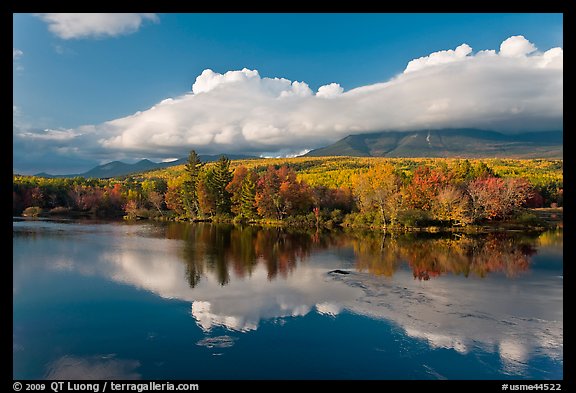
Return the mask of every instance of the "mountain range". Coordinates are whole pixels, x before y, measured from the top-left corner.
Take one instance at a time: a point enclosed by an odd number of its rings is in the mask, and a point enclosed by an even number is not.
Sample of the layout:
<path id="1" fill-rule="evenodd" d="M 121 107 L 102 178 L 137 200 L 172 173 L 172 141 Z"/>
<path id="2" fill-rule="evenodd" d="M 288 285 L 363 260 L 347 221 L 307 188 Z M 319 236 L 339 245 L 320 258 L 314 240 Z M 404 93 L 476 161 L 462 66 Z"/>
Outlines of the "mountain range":
<path id="1" fill-rule="evenodd" d="M 141 160 L 133 164 L 130 164 L 119 161 L 114 161 L 104 164 L 95 167 L 86 172 L 78 174 L 54 175 L 42 172 L 35 175 L 40 177 L 55 178 L 86 177 L 84 178 L 108 178 L 125 176 L 136 173 L 165 168 L 173 166 L 185 164 L 188 157 L 175 160 L 174 161 L 157 163 L 146 159 Z M 219 159 L 222 155 L 199 155 L 201 162 L 211 162 Z M 260 157 L 236 154 L 225 155 L 231 160 L 242 159 L 255 159 Z"/>
<path id="2" fill-rule="evenodd" d="M 441 129 L 439 130 L 393 131 L 350 135 L 328 146 L 310 151 L 305 156 L 315 157 L 320 156 L 396 157 L 425 157 L 498 158 L 538 158 L 563 159 L 563 131 L 528 132 L 512 134 L 506 134 L 493 131 L 474 129 Z"/>
<path id="3" fill-rule="evenodd" d="M 438 130 L 390 131 L 350 135 L 328 146 L 312 150 L 303 156 L 308 157 L 335 156 L 378 157 L 412 157 L 477 158 L 532 158 L 563 159 L 563 131 L 549 131 L 508 134 L 493 131 L 474 129 L 440 129 Z M 175 161 L 158 163 L 145 159 L 132 164 L 116 161 L 97 166 L 84 173 L 64 175 L 53 175 L 46 173 L 40 173 L 35 176 L 48 177 L 67 177 L 106 178 L 117 177 L 184 164 L 188 158 L 181 158 Z M 240 159 L 255 159 L 260 157 L 236 154 L 226 155 L 231 160 Z M 202 162 L 216 161 L 221 155 L 199 155 Z"/>

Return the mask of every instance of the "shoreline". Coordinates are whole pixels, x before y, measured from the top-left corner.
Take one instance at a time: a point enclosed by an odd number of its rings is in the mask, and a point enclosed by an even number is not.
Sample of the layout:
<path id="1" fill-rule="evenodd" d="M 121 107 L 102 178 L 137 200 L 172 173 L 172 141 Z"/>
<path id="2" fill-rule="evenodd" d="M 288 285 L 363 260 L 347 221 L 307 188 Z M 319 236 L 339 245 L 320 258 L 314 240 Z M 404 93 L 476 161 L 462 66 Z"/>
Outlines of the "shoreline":
<path id="1" fill-rule="evenodd" d="M 535 208 L 526 210 L 533 213 L 540 219 L 539 224 L 531 224 L 519 223 L 514 220 L 487 222 L 462 226 L 441 226 L 437 225 L 423 226 L 395 226 L 381 227 L 354 225 L 328 225 L 322 222 L 318 225 L 307 225 L 303 220 L 301 225 L 295 225 L 295 219 L 289 220 L 277 220 L 263 219 L 238 221 L 233 218 L 221 218 L 223 217 L 190 220 L 173 218 L 164 216 L 156 217 L 138 217 L 134 219 L 128 219 L 124 216 L 103 217 L 87 212 L 80 212 L 70 211 L 65 214 L 51 214 L 44 212 L 35 216 L 14 216 L 13 219 L 31 220 L 38 219 L 59 219 L 66 220 L 81 219 L 105 221 L 118 221 L 133 222 L 149 220 L 160 222 L 201 223 L 280 228 L 303 230 L 315 230 L 369 231 L 387 233 L 486 233 L 507 231 L 522 232 L 540 232 L 552 229 L 563 229 L 563 208 Z"/>

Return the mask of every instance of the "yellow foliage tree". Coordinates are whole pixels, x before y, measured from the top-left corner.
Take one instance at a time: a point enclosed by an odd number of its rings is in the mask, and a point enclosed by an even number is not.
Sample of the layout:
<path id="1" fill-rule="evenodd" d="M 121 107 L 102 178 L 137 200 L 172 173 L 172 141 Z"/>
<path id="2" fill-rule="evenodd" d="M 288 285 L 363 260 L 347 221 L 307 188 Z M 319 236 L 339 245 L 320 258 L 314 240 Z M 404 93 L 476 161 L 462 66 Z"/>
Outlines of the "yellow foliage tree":
<path id="1" fill-rule="evenodd" d="M 384 228 L 387 226 L 387 222 L 394 223 L 396 219 L 401 203 L 400 185 L 393 166 L 387 163 L 382 164 L 376 164 L 364 173 L 353 176 L 353 186 L 358 199 L 359 204 L 361 211 L 365 212 L 376 211 L 379 215 Z"/>

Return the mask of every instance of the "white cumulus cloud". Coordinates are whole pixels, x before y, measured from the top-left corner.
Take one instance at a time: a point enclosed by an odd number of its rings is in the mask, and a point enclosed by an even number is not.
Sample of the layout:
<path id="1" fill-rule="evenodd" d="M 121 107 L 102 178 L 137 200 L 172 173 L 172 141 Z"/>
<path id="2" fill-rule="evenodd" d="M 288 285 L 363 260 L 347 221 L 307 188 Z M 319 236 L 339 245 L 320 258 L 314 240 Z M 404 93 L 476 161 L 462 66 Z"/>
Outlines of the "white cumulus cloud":
<path id="1" fill-rule="evenodd" d="M 544 52 L 541 58 L 539 65 L 542 68 L 547 68 L 551 69 L 554 68 L 562 70 L 563 68 L 563 52 L 562 48 L 556 47 Z"/>
<path id="2" fill-rule="evenodd" d="M 194 94 L 206 93 L 222 85 L 246 82 L 255 80 L 259 80 L 259 75 L 257 71 L 244 68 L 242 71 L 231 71 L 221 74 L 215 72 L 210 69 L 205 70 L 196 78 L 196 82 L 192 86 L 192 90 Z"/>
<path id="3" fill-rule="evenodd" d="M 552 48 L 542 53 L 534 49 L 534 45 L 520 35 L 505 40 L 499 50 L 485 49 L 476 52 L 467 44 L 430 54 L 409 62 L 403 72 L 388 81 L 360 87 L 346 91 L 337 83 L 326 85 L 313 92 L 306 82 L 274 77 L 262 77 L 258 71 L 245 68 L 221 73 L 207 69 L 197 77 L 190 92 L 178 97 L 171 97 L 146 110 L 101 124 L 80 127 L 65 132 L 36 135 L 17 135 L 15 139 L 72 137 L 68 143 L 79 148 L 85 156 L 136 157 L 166 158 L 185 155 L 193 148 L 202 153 L 245 153 L 270 156 L 288 155 L 329 144 L 350 134 L 391 130 L 470 127 L 505 131 L 562 129 L 563 109 L 563 48 Z"/>
<path id="4" fill-rule="evenodd" d="M 500 47 L 500 56 L 509 57 L 522 57 L 536 51 L 536 47 L 523 36 L 519 35 L 510 37 L 504 41 L 502 43 Z"/>
<path id="5" fill-rule="evenodd" d="M 472 52 L 472 48 L 466 44 L 462 44 L 454 50 L 444 50 L 432 53 L 428 56 L 420 57 L 409 62 L 404 72 L 405 73 L 412 72 L 431 66 L 459 61 L 466 59 Z"/>
<path id="6" fill-rule="evenodd" d="M 158 15 L 151 13 L 45 13 L 36 15 L 48 24 L 49 30 L 54 34 L 63 39 L 95 38 L 108 37 L 129 34 L 136 32 L 145 20 L 154 22 L 158 22 Z"/>
<path id="7" fill-rule="evenodd" d="M 336 97 L 342 94 L 344 90 L 339 84 L 335 83 L 330 84 L 319 87 L 318 91 L 316 95 L 319 97 L 331 98 Z"/>
<path id="8" fill-rule="evenodd" d="M 148 110 L 97 126 L 101 133 L 111 135 L 100 139 L 100 144 L 107 149 L 132 150 L 141 153 L 151 150 L 169 152 L 184 146 L 213 151 L 247 150 L 255 152 L 296 151 L 330 142 L 352 133 L 397 129 L 403 130 L 437 127 L 475 127 L 513 129 L 545 128 L 562 124 L 562 48 L 530 55 L 532 44 L 523 38 L 513 37 L 503 42 L 500 52 L 484 51 L 475 55 L 469 45 L 463 44 L 453 50 L 439 51 L 409 62 L 404 73 L 389 81 L 346 91 L 337 83 L 321 86 L 315 95 L 305 82 L 293 82 L 283 78 L 262 77 L 257 70 L 245 69 L 220 73 L 207 69 L 196 78 L 191 93 L 162 103 Z"/>

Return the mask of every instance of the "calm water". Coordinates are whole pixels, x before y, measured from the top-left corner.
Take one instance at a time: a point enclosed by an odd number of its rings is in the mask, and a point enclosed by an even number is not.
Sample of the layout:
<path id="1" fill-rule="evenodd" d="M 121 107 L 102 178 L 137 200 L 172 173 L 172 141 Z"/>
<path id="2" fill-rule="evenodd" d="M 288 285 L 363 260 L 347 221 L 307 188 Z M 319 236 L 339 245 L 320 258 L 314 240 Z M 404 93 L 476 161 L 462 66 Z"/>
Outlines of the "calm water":
<path id="1" fill-rule="evenodd" d="M 18 220 L 13 222 L 13 375 L 15 379 L 463 379 L 563 379 L 563 232 L 547 232 L 540 235 L 494 234 L 479 236 L 400 236 L 383 238 L 381 234 L 292 234 L 282 230 L 194 224 L 118 223 L 92 223 Z"/>

